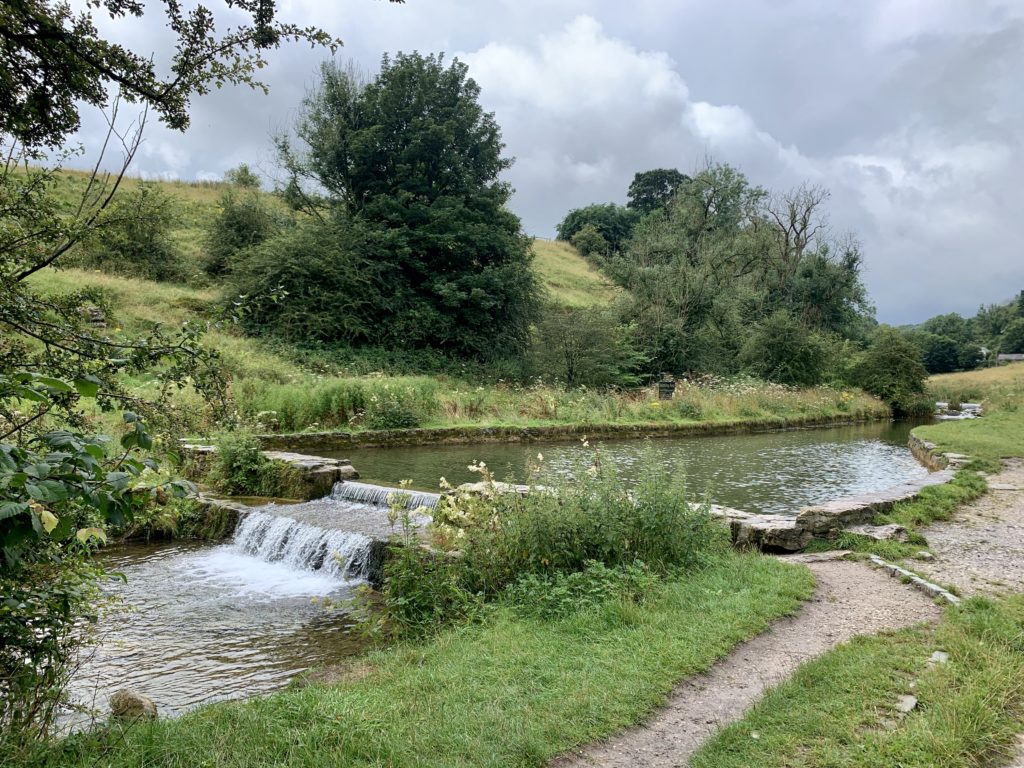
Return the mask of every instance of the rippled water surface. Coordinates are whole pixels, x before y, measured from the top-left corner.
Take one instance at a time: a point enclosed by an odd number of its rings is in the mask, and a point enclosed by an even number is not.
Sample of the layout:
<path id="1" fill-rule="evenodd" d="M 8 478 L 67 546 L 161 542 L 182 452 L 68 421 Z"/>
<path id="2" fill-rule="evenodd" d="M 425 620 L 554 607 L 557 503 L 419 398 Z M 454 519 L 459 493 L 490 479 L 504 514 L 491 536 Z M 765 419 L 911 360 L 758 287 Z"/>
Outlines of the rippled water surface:
<path id="1" fill-rule="evenodd" d="M 752 512 L 794 513 L 804 506 L 836 498 L 882 489 L 927 474 L 906 448 L 911 425 L 903 423 L 876 423 L 846 427 L 726 436 L 592 442 L 590 449 L 582 447 L 579 441 L 564 443 L 502 444 L 361 449 L 335 454 L 351 459 L 365 481 L 392 485 L 403 479 L 412 479 L 414 488 L 436 490 L 440 476 L 454 483 L 480 480 L 467 466 L 482 459 L 500 480 L 526 481 L 529 463 L 537 463 L 538 452 L 543 456 L 542 467 L 549 473 L 568 474 L 579 461 L 586 461 L 598 444 L 606 458 L 618 466 L 626 483 L 642 461 L 653 461 L 677 468 L 684 473 L 694 499 L 707 497 L 715 503 Z"/>
<path id="2" fill-rule="evenodd" d="M 122 604 L 100 621 L 99 643 L 87 658 L 72 688 L 76 701 L 104 710 L 109 693 L 122 687 L 133 688 L 154 698 L 162 714 L 172 715 L 209 700 L 246 697 L 280 688 L 304 669 L 338 661 L 359 650 L 359 642 L 348 633 L 349 620 L 314 603 L 313 598 L 344 599 L 350 595 L 351 584 L 326 572 L 303 571 L 283 562 L 266 562 L 228 545 L 176 544 L 133 545 L 111 551 L 104 559 L 109 570 L 122 572 L 128 581 L 110 581 L 107 592 L 120 598 Z"/>

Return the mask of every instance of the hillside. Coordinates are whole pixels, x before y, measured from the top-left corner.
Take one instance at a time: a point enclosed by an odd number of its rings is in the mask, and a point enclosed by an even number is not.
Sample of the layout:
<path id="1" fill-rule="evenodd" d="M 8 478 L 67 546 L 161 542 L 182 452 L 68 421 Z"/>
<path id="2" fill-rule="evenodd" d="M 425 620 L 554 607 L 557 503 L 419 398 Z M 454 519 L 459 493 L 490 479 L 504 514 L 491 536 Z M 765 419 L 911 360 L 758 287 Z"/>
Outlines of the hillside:
<path id="1" fill-rule="evenodd" d="M 618 290 L 612 285 L 568 243 L 537 238 L 533 242 L 535 257 L 534 265 L 549 298 L 556 305 L 575 308 L 606 305 L 613 300 Z M 197 273 L 206 229 L 217 213 L 220 197 L 230 187 L 226 182 L 154 180 L 160 189 L 180 203 L 175 213 L 175 225 L 170 235 L 186 260 L 195 264 Z M 87 184 L 88 172 L 68 170 L 63 172 L 59 196 L 68 203 L 76 201 Z M 137 178 L 125 178 L 122 182 L 122 189 L 133 189 L 141 180 Z M 264 193 L 264 197 L 270 205 L 284 207 L 279 198 L 271 193 Z"/>

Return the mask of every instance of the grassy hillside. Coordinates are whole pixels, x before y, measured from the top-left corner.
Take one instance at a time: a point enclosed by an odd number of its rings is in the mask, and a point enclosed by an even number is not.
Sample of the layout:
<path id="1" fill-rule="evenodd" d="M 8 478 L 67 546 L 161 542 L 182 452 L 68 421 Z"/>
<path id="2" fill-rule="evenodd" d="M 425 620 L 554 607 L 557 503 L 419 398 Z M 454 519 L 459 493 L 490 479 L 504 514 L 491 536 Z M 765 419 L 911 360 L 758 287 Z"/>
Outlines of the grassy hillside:
<path id="1" fill-rule="evenodd" d="M 534 240 L 535 267 L 551 301 L 560 306 L 571 307 L 584 307 L 606 305 L 614 299 L 617 290 L 568 243 L 538 238 Z M 155 181 L 161 190 L 179 202 L 172 238 L 186 260 L 197 265 L 200 261 L 206 229 L 215 216 L 221 195 L 228 189 L 229 184 L 218 182 Z M 86 187 L 89 175 L 85 171 L 63 171 L 59 193 L 60 197 L 69 203 L 76 202 Z M 137 186 L 141 179 L 127 178 L 122 181 L 122 189 L 129 190 Z M 267 203 L 284 207 L 275 195 L 264 193 Z"/>
<path id="2" fill-rule="evenodd" d="M 552 301 L 559 305 L 574 308 L 607 305 L 615 298 L 618 289 L 612 285 L 567 242 L 537 238 L 533 242 L 535 257 L 535 266 Z"/>

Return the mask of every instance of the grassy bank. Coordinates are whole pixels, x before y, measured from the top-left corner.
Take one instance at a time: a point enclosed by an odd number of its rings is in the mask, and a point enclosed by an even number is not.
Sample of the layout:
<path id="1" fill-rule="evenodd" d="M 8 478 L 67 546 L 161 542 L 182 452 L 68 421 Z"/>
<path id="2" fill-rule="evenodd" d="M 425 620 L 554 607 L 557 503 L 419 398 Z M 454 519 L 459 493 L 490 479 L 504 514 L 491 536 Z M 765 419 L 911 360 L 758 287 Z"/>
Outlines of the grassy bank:
<path id="1" fill-rule="evenodd" d="M 967 768 L 1001 764 L 998 760 L 1012 755 L 1024 710 L 1024 645 L 1024 596 L 994 603 L 977 598 L 949 611 L 937 628 L 917 628 L 889 635 L 859 638 L 800 668 L 792 679 L 770 692 L 743 719 L 719 732 L 691 761 L 695 768 L 811 766 L 818 768 L 873 768 L 880 766 Z M 905 716 L 897 711 L 898 697 L 911 694 L 918 698 L 917 708 Z M 928 663 L 936 650 L 948 653 L 948 663 Z"/>
<path id="2" fill-rule="evenodd" d="M 205 343 L 220 353 L 225 373 L 230 377 L 232 398 L 242 420 L 256 430 L 287 432 L 335 430 L 357 431 L 417 427 L 528 427 L 548 425 L 651 425 L 762 422 L 777 425 L 842 418 L 853 420 L 884 417 L 889 414 L 882 402 L 857 391 L 827 388 L 794 389 L 752 380 L 713 381 L 681 385 L 672 401 L 658 401 L 652 388 L 624 391 L 569 390 L 541 381 L 526 386 L 497 381 L 484 385 L 468 383 L 473 374 L 441 369 L 429 375 L 398 375 L 382 373 L 383 359 L 304 351 L 237 334 L 228 323 L 211 329 Z M 175 324 L 213 319 L 219 299 L 216 291 L 126 278 L 80 270 L 41 273 L 34 278 L 36 286 L 49 294 L 90 287 L 103 292 L 112 310 L 107 320 L 110 335 L 142 333 L 156 323 Z M 175 394 L 175 406 L 188 430 L 200 434 L 209 428 L 200 399 L 187 389 Z M 140 392 L 156 385 L 143 378 L 132 383 Z M 408 360 L 410 369 L 425 369 L 430 360 Z M 102 426 L 113 427 L 97 414 Z"/>
<path id="3" fill-rule="evenodd" d="M 914 434 L 936 444 L 940 450 L 967 454 L 986 464 L 988 469 L 996 469 L 1001 458 L 1024 457 L 1024 363 L 1014 363 L 980 370 L 932 377 L 928 382 L 929 392 L 938 400 L 957 402 L 982 402 L 985 409 L 984 418 L 974 420 L 945 422 L 916 428 Z"/>
<path id="4" fill-rule="evenodd" d="M 529 620 L 505 605 L 493 608 L 479 625 L 449 631 L 430 641 L 373 653 L 334 685 L 317 685 L 244 703 L 227 703 L 205 707 L 181 718 L 71 741 L 44 755 L 33 755 L 25 765 L 45 766 L 297 766 L 535 766 L 577 744 L 599 738 L 637 721 L 660 703 L 678 680 L 706 668 L 739 642 L 764 630 L 770 621 L 795 610 L 813 589 L 809 571 L 760 556 L 727 554 L 700 572 L 664 584 L 640 606 L 615 601 L 553 621 Z"/>

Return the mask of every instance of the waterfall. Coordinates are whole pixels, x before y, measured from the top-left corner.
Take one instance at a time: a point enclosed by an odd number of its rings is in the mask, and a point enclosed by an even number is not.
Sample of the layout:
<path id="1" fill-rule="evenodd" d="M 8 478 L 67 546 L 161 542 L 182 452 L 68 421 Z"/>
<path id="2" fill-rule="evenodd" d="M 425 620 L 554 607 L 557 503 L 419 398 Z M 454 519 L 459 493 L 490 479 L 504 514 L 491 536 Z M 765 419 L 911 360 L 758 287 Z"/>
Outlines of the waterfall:
<path id="1" fill-rule="evenodd" d="M 281 562 L 297 569 L 328 574 L 341 579 L 358 579 L 367 577 L 371 539 L 363 534 L 339 530 L 327 530 L 287 517 L 251 510 L 240 520 L 234 535 L 234 547 L 244 553 L 269 562 Z"/>
<path id="2" fill-rule="evenodd" d="M 335 484 L 330 498 L 334 499 L 381 506 L 388 506 L 388 495 L 395 493 L 401 493 L 407 496 L 405 509 L 414 509 L 425 507 L 432 509 L 436 507 L 441 494 L 402 490 L 398 488 L 375 485 L 350 481 L 343 481 Z"/>

